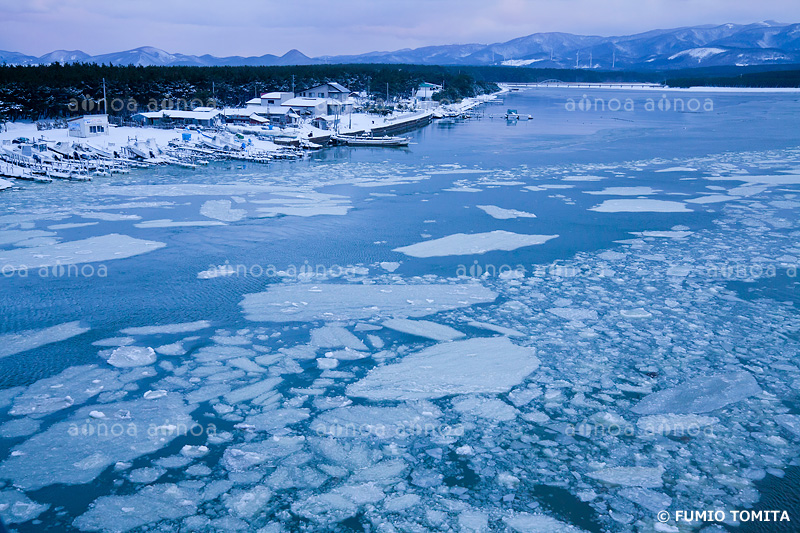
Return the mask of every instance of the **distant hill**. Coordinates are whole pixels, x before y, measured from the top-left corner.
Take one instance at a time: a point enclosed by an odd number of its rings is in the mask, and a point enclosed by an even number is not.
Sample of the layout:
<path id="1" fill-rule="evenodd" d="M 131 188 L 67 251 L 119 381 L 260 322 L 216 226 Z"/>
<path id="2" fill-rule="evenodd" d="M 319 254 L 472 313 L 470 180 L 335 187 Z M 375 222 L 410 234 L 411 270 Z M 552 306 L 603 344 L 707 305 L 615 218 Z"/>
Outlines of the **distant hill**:
<path id="1" fill-rule="evenodd" d="M 699 26 L 650 31 L 633 35 L 608 37 L 576 35 L 565 33 L 538 33 L 500 43 L 432 46 L 385 52 L 371 52 L 357 55 L 309 57 L 297 50 L 292 50 L 281 56 L 269 54 L 255 57 L 196 55 L 172 54 L 153 47 L 143 47 L 121 52 L 92 56 L 80 51 L 55 51 L 40 57 L 30 56 L 15 52 L 0 51 L 0 63 L 15 65 L 86 62 L 102 64 L 154 66 L 272 66 L 357 63 L 445 65 L 497 65 L 545 68 L 572 68 L 606 70 L 665 70 L 722 66 L 776 66 L 800 63 L 800 24 L 789 24 L 768 21 L 745 25 L 732 24 Z"/>

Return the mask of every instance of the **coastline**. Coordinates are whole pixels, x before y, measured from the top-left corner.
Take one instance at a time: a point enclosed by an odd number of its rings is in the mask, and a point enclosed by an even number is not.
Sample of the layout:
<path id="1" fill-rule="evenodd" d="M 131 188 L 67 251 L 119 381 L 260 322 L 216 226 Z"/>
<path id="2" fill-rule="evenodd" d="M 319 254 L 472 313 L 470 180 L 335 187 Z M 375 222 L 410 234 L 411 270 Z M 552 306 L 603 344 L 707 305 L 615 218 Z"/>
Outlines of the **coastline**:
<path id="1" fill-rule="evenodd" d="M 230 159 L 265 164 L 272 159 L 296 159 L 305 156 L 305 149 L 326 148 L 335 132 L 314 127 L 309 123 L 283 128 L 272 128 L 226 124 L 214 129 L 202 130 L 179 127 L 169 129 L 145 126 L 139 127 L 109 125 L 107 135 L 84 138 L 71 137 L 67 128 L 39 130 L 35 122 L 6 122 L 4 131 L 0 131 L 0 177 L 5 181 L 0 190 L 9 189 L 13 183 L 7 179 L 46 182 L 52 181 L 52 177 L 84 181 L 117 172 L 127 173 L 131 168 L 170 164 L 192 168 L 208 163 L 208 159 Z M 371 134 L 377 137 L 399 135 L 427 126 L 436 118 L 447 116 L 462 116 L 479 105 L 493 100 L 508 89 L 502 89 L 498 92 L 464 99 L 460 102 L 431 106 L 426 110 L 395 114 L 385 117 L 363 114 L 354 114 L 338 119 L 343 123 L 347 119 L 348 127 L 338 127 L 338 133 L 345 135 Z M 14 140 L 26 139 L 28 143 L 45 144 L 52 150 L 54 145 L 67 145 L 66 152 L 76 153 L 76 160 L 58 162 L 35 162 L 36 157 L 27 157 L 14 150 Z M 114 153 L 115 157 L 102 156 L 98 153 Z M 223 145 L 224 149 L 214 150 L 214 144 Z M 141 157 L 142 152 L 149 153 L 150 158 Z"/>

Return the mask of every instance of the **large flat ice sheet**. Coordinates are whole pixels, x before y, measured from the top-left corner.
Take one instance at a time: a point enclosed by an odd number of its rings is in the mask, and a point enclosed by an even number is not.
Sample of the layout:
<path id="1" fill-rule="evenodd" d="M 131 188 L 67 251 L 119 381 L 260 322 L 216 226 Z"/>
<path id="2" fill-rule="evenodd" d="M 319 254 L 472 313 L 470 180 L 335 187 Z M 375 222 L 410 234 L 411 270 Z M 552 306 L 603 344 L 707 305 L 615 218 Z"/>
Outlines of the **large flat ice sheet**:
<path id="1" fill-rule="evenodd" d="M 264 292 L 245 295 L 244 300 L 240 303 L 248 320 L 259 321 L 284 322 L 322 320 L 329 321 L 370 318 L 419 317 L 447 310 L 495 301 L 496 293 L 478 284 L 359 285 L 341 284 L 287 284 L 273 286 Z"/>
<path id="2" fill-rule="evenodd" d="M 347 387 L 347 395 L 375 400 L 408 400 L 437 398 L 454 394 L 495 393 L 506 392 L 525 379 L 528 375 L 539 367 L 539 361 L 533 348 L 523 347 L 514 344 L 505 337 L 492 337 L 442 343 L 407 356 L 396 363 L 375 368 L 363 379 Z"/>

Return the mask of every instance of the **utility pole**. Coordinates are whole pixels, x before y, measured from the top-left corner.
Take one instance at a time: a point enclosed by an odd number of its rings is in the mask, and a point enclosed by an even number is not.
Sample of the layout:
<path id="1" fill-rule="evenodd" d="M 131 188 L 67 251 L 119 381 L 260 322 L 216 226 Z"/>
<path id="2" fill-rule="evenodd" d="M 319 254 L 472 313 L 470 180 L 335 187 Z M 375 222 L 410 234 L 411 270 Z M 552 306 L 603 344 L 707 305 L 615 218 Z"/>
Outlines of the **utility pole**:
<path id="1" fill-rule="evenodd" d="M 612 55 L 612 69 L 616 68 L 615 67 L 615 50 L 613 50 Z"/>
<path id="2" fill-rule="evenodd" d="M 106 87 L 105 78 L 103 78 L 103 96 L 104 110 L 104 114 L 108 115 L 107 114 L 107 108 L 106 91 Z"/>
<path id="3" fill-rule="evenodd" d="M 589 68 L 592 68 L 593 64 L 593 52 L 594 51 L 590 50 L 589 64 Z"/>
<path id="4" fill-rule="evenodd" d="M 386 100 L 387 104 L 386 104 L 388 107 L 389 99 L 389 84 L 387 81 L 386 88 Z"/>
<path id="5" fill-rule="evenodd" d="M 577 52 L 576 64 L 576 68 L 580 68 L 579 67 L 580 51 Z"/>
<path id="6" fill-rule="evenodd" d="M 295 95 L 295 76 L 296 75 L 292 74 L 292 90 L 293 98 Z"/>

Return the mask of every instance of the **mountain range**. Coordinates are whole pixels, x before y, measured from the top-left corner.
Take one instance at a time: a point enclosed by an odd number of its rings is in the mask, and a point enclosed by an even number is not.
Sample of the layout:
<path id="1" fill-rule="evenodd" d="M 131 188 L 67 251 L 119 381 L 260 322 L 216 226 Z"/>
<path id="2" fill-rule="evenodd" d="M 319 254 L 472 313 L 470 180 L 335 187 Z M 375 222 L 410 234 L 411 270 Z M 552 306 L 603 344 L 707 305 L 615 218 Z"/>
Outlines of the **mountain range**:
<path id="1" fill-rule="evenodd" d="M 362 63 L 465 65 L 497 65 L 548 68 L 579 68 L 605 70 L 663 70 L 702 67 L 800 64 L 800 25 L 767 21 L 751 24 L 706 25 L 652 31 L 631 35 L 610 37 L 578 35 L 563 33 L 537 33 L 501 43 L 430 46 L 389 52 L 372 52 L 355 55 L 309 57 L 294 49 L 281 56 L 269 54 L 252 57 L 172 54 L 152 46 L 93 56 L 78 50 L 59 50 L 37 57 L 16 52 L 0 51 L 0 63 L 11 65 L 29 65 L 77 62 L 120 65 L 157 66 L 257 66 Z"/>

